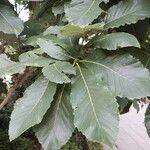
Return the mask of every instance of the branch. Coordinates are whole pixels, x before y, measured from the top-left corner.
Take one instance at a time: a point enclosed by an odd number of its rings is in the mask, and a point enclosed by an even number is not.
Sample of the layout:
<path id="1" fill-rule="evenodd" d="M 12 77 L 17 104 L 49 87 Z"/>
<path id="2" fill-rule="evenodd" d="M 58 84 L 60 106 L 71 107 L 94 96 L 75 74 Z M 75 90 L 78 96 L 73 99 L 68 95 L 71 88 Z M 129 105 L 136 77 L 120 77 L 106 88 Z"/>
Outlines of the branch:
<path id="1" fill-rule="evenodd" d="M 32 77 L 33 71 L 33 70 L 26 69 L 24 73 L 19 75 L 18 74 L 17 80 L 13 86 L 8 90 L 8 94 L 7 95 L 3 101 L 0 105 L 0 110 L 7 104 L 15 93 L 16 89 L 22 86 L 27 80 L 31 75 Z"/>

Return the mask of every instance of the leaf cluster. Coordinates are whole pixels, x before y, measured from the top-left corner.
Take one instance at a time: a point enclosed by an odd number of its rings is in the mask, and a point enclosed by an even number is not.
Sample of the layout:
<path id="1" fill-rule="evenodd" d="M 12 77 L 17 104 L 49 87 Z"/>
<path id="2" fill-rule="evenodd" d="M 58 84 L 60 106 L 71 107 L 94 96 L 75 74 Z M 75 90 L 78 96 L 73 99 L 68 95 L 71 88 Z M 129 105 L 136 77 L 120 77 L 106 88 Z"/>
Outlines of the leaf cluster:
<path id="1" fill-rule="evenodd" d="M 146 44 L 140 41 L 137 36 L 128 31 L 122 30 L 123 27 L 132 26 L 139 21 L 150 17 L 150 5 L 149 0 L 132 0 L 120 1 L 114 5 L 108 0 L 70 0 L 72 1 L 40 2 L 36 2 L 37 8 L 33 11 L 34 15 L 25 23 L 23 23 L 8 6 L 0 3 L 0 31 L 9 34 L 25 37 L 22 43 L 25 46 L 30 46 L 28 51 L 21 54 L 16 61 L 12 61 L 6 54 L 0 54 L 0 77 L 7 75 L 11 75 L 24 72 L 28 68 L 32 69 L 35 68 L 39 71 L 35 81 L 26 90 L 23 97 L 18 99 L 14 106 L 9 126 L 9 137 L 11 141 L 18 137 L 28 129 L 32 127 L 36 135 L 44 150 L 57 150 L 67 143 L 76 128 L 84 134 L 89 141 L 105 144 L 113 148 L 118 134 L 119 114 L 117 99 L 118 96 L 122 102 L 119 103 L 123 108 L 129 103 L 124 101 L 128 99 L 132 100 L 150 96 L 150 76 L 149 67 L 150 62 L 149 51 Z M 34 28 L 35 23 L 33 24 L 35 20 L 40 24 L 41 18 L 47 18 L 44 15 L 48 16 L 47 11 L 52 13 L 49 17 L 53 18 L 48 27 L 44 24 L 42 29 Z M 139 52 L 144 49 L 142 53 L 148 53 L 147 57 L 139 55 Z M 150 122 L 147 116 L 146 122 Z M 38 5 L 40 9 L 37 11 Z M 149 116 L 149 111 L 146 112 Z"/>

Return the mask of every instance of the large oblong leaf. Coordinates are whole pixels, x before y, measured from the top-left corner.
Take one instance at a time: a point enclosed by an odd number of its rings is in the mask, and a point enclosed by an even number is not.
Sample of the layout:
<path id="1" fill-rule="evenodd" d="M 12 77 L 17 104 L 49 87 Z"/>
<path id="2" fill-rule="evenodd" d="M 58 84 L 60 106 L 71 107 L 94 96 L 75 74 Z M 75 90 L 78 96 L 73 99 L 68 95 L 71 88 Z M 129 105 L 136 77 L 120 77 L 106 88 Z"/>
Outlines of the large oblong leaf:
<path id="1" fill-rule="evenodd" d="M 70 88 L 65 85 L 63 85 L 58 87 L 58 90 L 55 96 L 55 98 L 51 106 L 43 120 L 38 126 L 34 128 L 35 133 L 44 150 L 56 150 L 60 149 L 63 145 L 67 143 L 67 142 L 71 136 L 73 131 L 74 131 L 73 118 L 73 112 L 70 103 Z"/>
<path id="2" fill-rule="evenodd" d="M 25 92 L 24 96 L 18 100 L 17 101 L 15 104 L 14 109 L 11 115 L 11 120 L 9 126 L 9 136 L 11 141 L 18 137 L 19 136 L 25 131 L 36 124 L 40 123 L 43 117 L 47 110 L 50 106 L 51 102 L 53 101 L 53 97 L 56 91 L 56 84 L 50 82 L 46 79 L 42 77 L 41 77 L 33 83 Z"/>
<path id="3" fill-rule="evenodd" d="M 77 25 L 88 25 L 90 23 L 100 15 L 103 10 L 99 7 L 99 4 L 103 1 L 101 0 L 72 0 L 70 4 L 66 4 L 65 9 L 65 13 L 67 18 L 69 22 Z"/>
<path id="4" fill-rule="evenodd" d="M 109 9 L 105 20 L 106 24 L 105 27 L 106 29 L 111 28 L 122 26 L 126 24 L 136 23 L 139 20 L 145 19 L 150 17 L 150 4 L 149 0 L 125 0 L 118 3 L 118 4 L 113 6 Z"/>
<path id="5" fill-rule="evenodd" d="M 0 31 L 4 32 L 5 33 L 12 34 L 16 34 L 17 36 L 22 32 L 24 27 L 23 28 L 23 23 L 19 18 L 15 16 L 13 11 L 8 7 L 3 5 L 0 5 Z"/>
<path id="6" fill-rule="evenodd" d="M 119 124 L 118 117 L 118 112 L 117 103 L 114 97 L 109 90 L 97 73 L 92 65 L 88 64 L 86 68 L 81 68 L 78 64 L 78 70 L 79 68 L 77 79 L 76 77 L 72 85 L 71 100 L 72 105 L 74 109 L 74 114 L 75 118 L 74 121 L 75 125 L 89 140 L 101 143 L 101 142 L 113 147 L 114 144 L 117 136 L 118 130 L 118 122 Z"/>
<path id="7" fill-rule="evenodd" d="M 116 50 L 117 48 L 130 47 L 132 46 L 137 47 L 138 47 L 139 49 L 140 45 L 137 39 L 132 35 L 127 33 L 121 32 L 117 32 L 119 33 L 113 33 L 102 36 L 99 36 L 92 40 L 91 43 L 95 46 L 93 47 L 100 48 L 101 48 L 109 50 Z"/>
<path id="8" fill-rule="evenodd" d="M 11 75 L 17 73 L 21 73 L 25 70 L 25 66 L 22 64 L 18 62 L 14 62 L 10 60 L 7 56 L 8 55 L 2 54 L 0 56 L 0 77 L 3 75 L 7 75 L 7 74 Z"/>
<path id="9" fill-rule="evenodd" d="M 50 41 L 43 39 L 38 39 L 38 42 L 37 42 L 39 46 L 40 46 L 43 51 L 53 58 L 61 60 L 67 60 L 71 58 L 71 56 L 69 56 L 69 54 L 63 49 L 59 46 L 58 46 L 54 43 L 49 40 Z"/>
<path id="10" fill-rule="evenodd" d="M 57 62 L 55 63 L 54 63 L 50 65 L 45 66 L 42 71 L 45 77 L 52 82 L 58 83 L 60 84 L 64 83 L 68 83 L 71 82 L 70 78 L 65 74 L 73 74 L 75 75 L 76 73 L 74 67 L 73 69 L 73 65 L 68 62 Z"/>
<path id="11" fill-rule="evenodd" d="M 150 73 L 148 69 L 144 68 L 142 64 L 136 59 L 131 56 L 132 55 L 126 54 L 122 55 L 118 55 L 107 57 L 102 53 L 101 54 L 100 50 L 96 50 L 98 51 L 94 51 L 93 55 L 87 60 L 83 60 L 80 62 L 84 62 L 85 66 L 87 64 L 93 64 L 93 66 L 97 66 L 97 72 L 102 75 L 103 80 L 104 80 L 115 95 L 116 96 L 122 97 L 126 97 L 130 99 L 139 98 L 145 97 L 150 95 Z"/>

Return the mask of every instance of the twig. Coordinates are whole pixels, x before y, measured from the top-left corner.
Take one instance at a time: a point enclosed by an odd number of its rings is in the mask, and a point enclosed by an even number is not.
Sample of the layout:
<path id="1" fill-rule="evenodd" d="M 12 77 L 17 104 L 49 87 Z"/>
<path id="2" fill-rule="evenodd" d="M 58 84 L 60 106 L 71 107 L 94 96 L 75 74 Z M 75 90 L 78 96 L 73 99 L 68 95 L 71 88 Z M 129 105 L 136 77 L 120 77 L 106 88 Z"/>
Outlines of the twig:
<path id="1" fill-rule="evenodd" d="M 19 75 L 18 76 L 17 80 L 13 86 L 8 90 L 8 94 L 7 95 L 3 101 L 0 105 L 0 110 L 7 104 L 15 93 L 16 89 L 22 86 L 33 73 L 33 70 L 26 69 L 24 73 Z"/>

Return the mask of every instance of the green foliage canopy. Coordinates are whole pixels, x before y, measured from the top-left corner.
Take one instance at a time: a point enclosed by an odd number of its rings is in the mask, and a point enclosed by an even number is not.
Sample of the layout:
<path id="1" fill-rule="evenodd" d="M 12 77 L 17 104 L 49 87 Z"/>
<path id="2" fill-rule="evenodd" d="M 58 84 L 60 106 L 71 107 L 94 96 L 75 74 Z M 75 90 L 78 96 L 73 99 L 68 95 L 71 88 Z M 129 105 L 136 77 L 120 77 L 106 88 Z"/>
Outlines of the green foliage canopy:
<path id="1" fill-rule="evenodd" d="M 18 73 L 23 73 L 24 70 L 36 68 L 38 72 L 33 83 L 26 89 L 23 97 L 16 101 L 9 125 L 9 135 L 11 141 L 18 137 L 28 129 L 32 127 L 36 135 L 44 150 L 57 150 L 67 143 L 76 128 L 84 134 L 88 140 L 100 143 L 104 143 L 113 148 L 118 134 L 119 114 L 118 106 L 116 97 L 119 96 L 121 100 L 128 98 L 132 100 L 150 96 L 150 76 L 149 67 L 143 63 L 144 56 L 141 58 L 136 55 L 143 45 L 130 30 L 123 30 L 127 25 L 131 26 L 141 20 L 150 18 L 150 5 L 149 0 L 121 0 L 115 6 L 108 0 L 68 0 L 64 1 L 56 1 L 30 2 L 24 3 L 30 5 L 35 3 L 37 6 L 32 11 L 29 21 L 23 23 L 9 5 L 0 2 L 0 31 L 7 34 L 16 34 L 24 47 L 29 47 L 28 52 L 24 52 L 16 59 L 12 61 L 10 56 L 5 54 L 0 54 L 0 77 L 7 75 L 12 75 Z M 149 110 L 147 110 L 146 117 L 146 125 L 149 133 Z M 33 29 L 36 20 L 38 25 Z M 148 64 L 150 59 L 150 54 L 146 64 Z M 130 53 L 130 49 L 134 50 L 134 53 Z"/>

